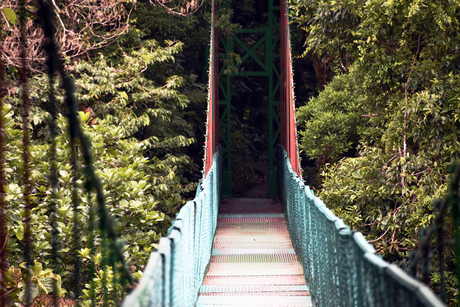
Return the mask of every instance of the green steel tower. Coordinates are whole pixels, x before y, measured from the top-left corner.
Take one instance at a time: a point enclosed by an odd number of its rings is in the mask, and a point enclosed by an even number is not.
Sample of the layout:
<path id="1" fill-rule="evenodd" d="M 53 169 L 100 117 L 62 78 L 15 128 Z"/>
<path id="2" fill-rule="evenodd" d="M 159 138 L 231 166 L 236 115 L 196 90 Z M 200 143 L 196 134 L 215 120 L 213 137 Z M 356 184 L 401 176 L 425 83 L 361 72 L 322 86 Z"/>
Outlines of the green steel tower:
<path id="1" fill-rule="evenodd" d="M 263 76 L 268 78 L 268 118 L 269 140 L 268 148 L 269 188 L 269 197 L 277 197 L 277 185 L 276 156 L 275 145 L 279 143 L 280 126 L 279 113 L 279 89 L 280 85 L 279 60 L 280 27 L 279 26 L 280 10 L 279 1 L 273 0 L 268 0 L 268 22 L 266 27 L 262 28 L 244 28 L 239 30 L 237 35 L 229 39 L 219 38 L 220 47 L 219 52 L 219 57 L 225 57 L 230 61 L 230 54 L 234 53 L 236 48 L 244 51 L 240 54 L 241 60 L 237 66 L 238 69 L 245 61 L 250 60 L 255 61 L 257 69 L 250 71 L 237 69 L 239 71 L 226 74 L 222 73 L 228 68 L 224 66 L 219 67 L 219 85 L 220 91 L 219 98 L 220 114 L 219 131 L 220 139 L 224 146 L 223 165 L 223 169 L 222 196 L 232 196 L 232 159 L 231 152 L 232 148 L 231 117 L 232 98 L 231 87 L 232 81 L 237 77 Z M 254 41 L 249 46 L 243 42 L 244 35 L 252 35 L 257 35 L 258 40 Z M 262 47 L 264 50 L 264 57 L 260 58 L 254 53 Z"/>

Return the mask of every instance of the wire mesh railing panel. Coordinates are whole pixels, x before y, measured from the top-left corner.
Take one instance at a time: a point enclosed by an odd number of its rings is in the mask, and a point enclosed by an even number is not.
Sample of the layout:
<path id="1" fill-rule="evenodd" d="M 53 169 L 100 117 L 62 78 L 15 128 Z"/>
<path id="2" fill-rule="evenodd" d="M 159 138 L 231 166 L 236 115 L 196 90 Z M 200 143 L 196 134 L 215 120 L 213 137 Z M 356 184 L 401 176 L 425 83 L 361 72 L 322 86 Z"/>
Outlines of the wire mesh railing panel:
<path id="1" fill-rule="evenodd" d="M 353 263 L 352 244 L 351 240 L 352 234 L 349 229 L 343 229 L 339 231 L 339 236 L 338 240 L 339 244 L 339 253 L 340 263 L 338 280 L 339 286 L 339 306 L 354 306 L 353 292 L 354 284 L 353 286 L 354 280 Z"/>
<path id="2" fill-rule="evenodd" d="M 390 265 L 378 256 L 372 253 L 366 253 L 364 256 L 363 268 L 365 273 L 364 278 L 365 282 L 364 287 L 365 297 L 364 306 L 377 307 L 387 306 L 389 305 L 386 285 L 383 279 L 383 269 Z"/>
<path id="3" fill-rule="evenodd" d="M 184 289 L 183 296 L 183 301 L 186 302 L 188 297 L 193 297 L 193 292 L 196 286 L 194 284 L 194 262 L 196 257 L 193 252 L 195 231 L 195 221 L 194 217 L 195 209 L 195 204 L 192 202 L 188 202 L 181 210 L 177 216 L 177 220 L 182 222 L 179 228 L 181 233 L 181 246 L 182 252 L 179 265 L 182 269 L 183 273 L 180 283 L 180 288 Z M 180 289 L 175 289 L 174 292 L 180 291 Z M 186 231 L 188 230 L 194 230 L 192 231 Z M 186 253 L 191 251 L 191 253 Z"/>
<path id="4" fill-rule="evenodd" d="M 411 277 L 396 266 L 387 263 L 377 256 L 373 247 L 368 243 L 360 232 L 353 232 L 338 218 L 331 212 L 319 198 L 314 196 L 313 192 L 301 181 L 293 170 L 285 149 L 279 145 L 278 149 L 279 193 L 286 216 L 290 234 L 294 248 L 298 255 L 311 295 L 317 306 L 357 306 L 387 307 L 396 306 L 445 306 L 425 285 Z"/>
<path id="5" fill-rule="evenodd" d="M 163 277 L 163 264 L 162 259 L 159 253 L 152 253 L 149 259 L 148 264 L 144 272 L 143 278 L 139 284 L 136 290 L 137 301 L 135 305 L 131 306 L 147 307 L 145 306 L 162 306 L 163 296 L 162 298 L 163 288 L 163 282 L 154 282 L 157 280 L 161 280 Z M 127 299 L 129 302 L 129 297 Z"/>
<path id="6" fill-rule="evenodd" d="M 159 250 L 151 255 L 143 276 L 138 286 L 124 301 L 123 306 L 130 307 L 177 306 L 194 306 L 198 296 L 198 292 L 201 285 L 210 260 L 212 244 L 217 222 L 218 202 L 220 198 L 220 178 L 221 167 L 220 158 L 221 150 L 219 146 L 213 159 L 213 163 L 201 185 L 200 190 L 195 199 L 189 202 L 181 209 L 169 231 L 167 237 L 161 238 Z"/>
<path id="7" fill-rule="evenodd" d="M 387 290 L 389 294 L 389 299 L 390 305 L 395 306 L 402 304 L 409 306 L 420 306 L 415 300 L 414 294 L 415 294 L 418 287 L 418 283 L 403 272 L 395 267 L 389 266 L 383 270 L 384 279 L 387 285 Z"/>
<path id="8" fill-rule="evenodd" d="M 325 234 L 326 243 L 325 247 L 327 248 L 324 267 L 336 268 L 335 269 L 326 270 L 324 276 L 323 283 L 323 287 L 325 287 L 325 293 L 330 293 L 325 298 L 325 304 L 329 306 L 337 305 L 337 298 L 335 294 L 337 293 L 338 281 L 338 273 L 337 269 L 339 264 L 337 243 L 337 236 L 335 231 L 332 230 L 336 227 L 335 226 L 337 218 L 328 210 L 326 210 L 326 219 L 325 223 L 328 230 Z"/>
<path id="9" fill-rule="evenodd" d="M 164 237 L 160 239 L 159 247 L 159 251 L 162 263 L 163 271 L 162 277 L 163 287 L 163 292 L 160 294 L 162 298 L 162 304 L 169 307 L 170 303 L 171 292 L 170 294 L 172 284 L 171 279 L 171 249 L 170 239 L 168 237 Z"/>
<path id="10" fill-rule="evenodd" d="M 355 258 L 355 266 L 357 276 L 356 283 L 357 306 L 364 306 L 364 303 L 366 295 L 366 280 L 366 276 L 367 272 L 365 271 L 364 262 L 364 258 L 367 253 L 371 254 L 375 254 L 375 249 L 371 246 L 360 232 L 355 232 L 353 235 L 353 246 Z"/>
<path id="11" fill-rule="evenodd" d="M 170 301 L 172 306 L 178 306 L 182 303 L 184 299 L 182 290 L 185 285 L 183 284 L 184 274 L 184 266 L 181 265 L 185 259 L 183 252 L 185 244 L 182 244 L 181 229 L 182 220 L 176 221 L 177 229 L 176 227 L 172 230 L 170 235 L 172 255 L 171 256 L 171 280 L 172 284 L 171 287 L 172 289 L 170 293 L 171 295 Z"/>
<path id="12" fill-rule="evenodd" d="M 389 304 L 393 306 L 442 306 L 441 304 L 436 302 L 437 298 L 428 287 L 422 284 L 408 275 L 398 267 L 394 265 L 389 265 L 383 269 L 383 279 L 388 292 L 393 294 L 388 296 Z"/>

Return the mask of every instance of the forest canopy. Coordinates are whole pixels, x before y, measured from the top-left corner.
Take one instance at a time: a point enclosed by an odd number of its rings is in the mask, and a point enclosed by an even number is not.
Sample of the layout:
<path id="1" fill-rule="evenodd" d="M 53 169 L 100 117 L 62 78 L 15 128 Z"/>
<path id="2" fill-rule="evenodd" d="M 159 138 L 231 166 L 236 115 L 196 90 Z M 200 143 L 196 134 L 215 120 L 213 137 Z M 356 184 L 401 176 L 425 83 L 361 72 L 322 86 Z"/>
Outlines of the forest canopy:
<path id="1" fill-rule="evenodd" d="M 294 26 L 300 27 L 303 32 L 304 49 L 303 58 L 313 58 L 320 93 L 306 102 L 297 112 L 302 137 L 299 141 L 303 154 L 315 165 L 309 164 L 320 176 L 313 178 L 320 196 L 328 206 L 352 228 L 361 231 L 385 259 L 407 268 L 410 253 L 418 244 L 420 231 L 432 223 L 437 209 L 432 205 L 435 198 L 444 198 L 447 188 L 449 165 L 460 157 L 459 123 L 460 109 L 460 45 L 460 3 L 456 1 L 404 1 L 319 1 L 302 0 L 292 2 L 291 16 Z M 457 281 L 455 277 L 454 246 L 448 244 L 446 250 L 448 303 L 457 306 Z M 438 255 L 433 250 L 432 271 L 427 281 L 435 291 L 440 291 L 440 281 Z M 453 231 L 451 217 L 446 217 L 445 238 L 453 238 Z"/>
<path id="2" fill-rule="evenodd" d="M 187 199 L 193 198 L 201 171 L 202 148 L 204 141 L 206 102 L 206 67 L 195 63 L 206 63 L 205 52 L 208 42 L 207 21 L 210 8 L 198 9 L 205 5 L 203 1 L 157 2 L 121 0 L 88 0 L 60 1 L 51 1 L 55 13 L 56 41 L 65 72 L 75 80 L 75 92 L 82 129 L 91 143 L 94 168 L 103 185 L 107 209 L 115 219 L 115 227 L 124 243 L 123 252 L 134 278 L 139 279 L 151 251 L 155 250 L 161 236 L 165 234 L 176 214 Z M 3 149 L 5 165 L 5 194 L 8 250 L 7 279 L 8 306 L 17 303 L 46 302 L 57 284 L 57 295 L 68 300 L 80 295 L 83 306 L 90 305 L 92 300 L 111 305 L 115 302 L 106 300 L 122 289 L 112 283 L 117 277 L 116 269 L 108 265 L 107 240 L 98 229 L 99 220 L 90 220 L 95 211 L 96 195 L 86 193 L 85 162 L 80 151 L 76 163 L 72 159 L 65 95 L 60 77 L 51 83 L 47 74 L 47 56 L 43 47 L 47 40 L 41 27 L 38 2 L 5 0 L 0 5 L 1 96 L 5 144 Z M 31 133 L 29 142 L 31 195 L 30 246 L 26 243 L 27 230 L 22 222 L 27 212 L 23 202 L 24 195 L 23 134 L 23 87 L 27 85 L 30 116 L 25 123 Z M 50 92 L 54 93 L 57 110 L 57 136 L 51 134 Z M 81 260 L 81 293 L 75 293 L 76 257 Z M 57 230 L 58 267 L 53 252 L 53 223 Z M 50 170 L 55 162 L 57 167 L 58 181 L 54 191 Z M 185 62 L 186 57 L 198 59 L 190 64 Z M 20 79 L 22 71 L 26 71 L 26 81 Z M 26 266 L 27 258 L 34 260 L 33 265 Z M 51 149 L 52 143 L 56 145 L 55 155 Z M 26 63 L 22 62 L 24 50 Z M 75 185 L 78 193 L 72 192 Z"/>

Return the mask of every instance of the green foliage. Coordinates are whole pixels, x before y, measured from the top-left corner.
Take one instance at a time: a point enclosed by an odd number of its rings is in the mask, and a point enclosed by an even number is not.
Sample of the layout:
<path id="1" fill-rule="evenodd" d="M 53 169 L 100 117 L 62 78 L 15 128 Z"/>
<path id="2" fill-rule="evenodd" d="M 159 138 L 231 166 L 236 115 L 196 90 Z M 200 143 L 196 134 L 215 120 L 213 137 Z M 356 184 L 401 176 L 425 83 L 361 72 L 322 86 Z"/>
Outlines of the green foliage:
<path id="1" fill-rule="evenodd" d="M 10 8 L 6 7 L 4 7 L 2 11 L 3 11 L 3 13 L 6 17 L 8 21 L 14 25 L 15 25 L 17 20 L 17 16 L 15 12 Z"/>
<path id="2" fill-rule="evenodd" d="M 140 39 L 144 34 L 135 27 L 133 18 L 133 26 L 127 34 L 118 38 L 123 45 L 114 44 L 85 59 L 66 62 L 76 81 L 77 99 L 85 112 L 79 112 L 84 131 L 91 141 L 94 167 L 103 184 L 107 209 L 114 218 L 116 229 L 124 243 L 123 251 L 134 276 L 140 279 L 150 253 L 156 248 L 160 238 L 167 230 L 173 218 L 185 201 L 185 197 L 195 191 L 196 184 L 186 176 L 191 160 L 186 153 L 186 147 L 194 143 L 195 129 L 188 120 L 189 95 L 194 103 L 204 100 L 203 87 L 195 83 L 197 76 L 182 74 L 178 61 L 185 45 L 178 41 L 164 40 L 162 44 L 152 39 Z M 58 188 L 56 194 L 59 258 L 59 269 L 55 271 L 52 259 L 51 240 L 50 209 L 54 199 L 50 188 L 51 142 L 47 75 L 36 73 L 31 75 L 28 85 L 33 106 L 29 125 L 32 133 L 30 149 L 33 192 L 33 205 L 31 225 L 32 258 L 43 266 L 43 273 L 32 275 L 22 265 L 25 259 L 21 175 L 23 170 L 21 153 L 22 149 L 21 115 L 19 88 L 13 86 L 5 105 L 7 183 L 6 194 L 8 221 L 8 256 L 11 279 L 11 298 L 17 302 L 26 303 L 41 294 L 73 295 L 75 246 L 71 187 L 77 177 L 80 247 L 79 254 L 82 259 L 82 271 L 83 305 L 90 305 L 93 296 L 98 304 L 110 296 L 109 304 L 116 304 L 112 299 L 115 292 L 121 293 L 123 289 L 113 284 L 113 279 L 120 279 L 108 263 L 108 241 L 99 230 L 95 195 L 86 195 L 84 170 L 79 168 L 76 175 L 70 157 L 67 120 L 64 116 L 64 94 L 57 84 L 54 88 L 59 111 L 57 145 Z M 49 278 L 57 280 L 62 289 L 49 289 Z M 18 76 L 12 67 L 6 77 L 13 83 Z M 23 294 L 26 284 L 31 290 L 32 298 L 25 298 Z M 89 221 L 95 214 L 94 231 L 91 236 Z M 84 167 L 84 161 L 80 156 L 78 164 Z M 95 238 L 92 251 L 91 237 Z M 42 278 L 46 278 L 47 284 L 43 284 Z"/>
<path id="3" fill-rule="evenodd" d="M 363 232 L 385 259 L 396 262 L 405 268 L 409 253 L 417 244 L 420 230 L 430 225 L 434 216 L 433 200 L 443 198 L 447 188 L 447 172 L 449 164 L 460 157 L 458 134 L 459 127 L 460 75 L 458 44 L 460 25 L 458 14 L 459 1 L 411 1 L 399 0 L 383 2 L 379 1 L 318 1 L 303 0 L 293 4 L 292 17 L 306 32 L 306 52 L 316 52 L 326 59 L 335 73 L 334 79 L 322 92 L 299 110 L 303 152 L 320 166 L 326 163 L 322 170 L 323 184 L 319 194 L 330 207 L 353 228 Z M 439 262 L 434 251 L 430 284 L 435 291 L 440 291 Z M 447 274 L 447 288 L 449 304 L 457 306 L 455 290 L 457 282 L 452 274 Z M 446 248 L 446 272 L 452 272 L 455 268 L 452 246 Z M 445 238 L 453 238 L 451 218 L 447 215 Z"/>
<path id="4" fill-rule="evenodd" d="M 152 249 L 157 247 L 158 240 L 167 228 L 172 220 L 159 209 L 174 210 L 173 206 L 181 202 L 180 190 L 170 191 L 178 186 L 180 181 L 175 174 L 178 161 L 169 157 L 162 160 L 158 159 L 152 163 L 142 155 L 147 146 L 133 138 L 126 138 L 121 127 L 109 123 L 105 120 L 100 120 L 98 125 L 86 127 L 85 131 L 91 138 L 93 149 L 95 167 L 99 176 L 103 180 L 107 206 L 112 215 L 116 217 L 116 227 L 125 243 L 125 254 L 135 268 L 142 269 Z M 67 135 L 68 129 L 65 118 L 61 116 L 57 121 L 60 133 L 56 141 L 59 179 L 59 188 L 57 192 L 57 204 L 58 208 L 57 221 L 59 236 L 58 240 L 61 257 L 59 274 L 63 279 L 63 284 L 68 285 L 72 284 L 73 260 L 70 253 L 73 245 L 73 234 L 71 188 L 73 174 Z M 48 221 L 50 204 L 53 200 L 49 187 L 50 181 L 49 175 L 50 162 L 49 149 L 50 145 L 46 143 L 40 144 L 35 143 L 30 147 L 32 158 L 32 170 L 34 185 L 34 192 L 32 196 L 34 203 L 32 226 L 33 258 L 47 266 L 51 266 L 51 230 Z M 16 155 L 20 152 L 21 130 L 15 128 L 12 111 L 10 107 L 7 117 L 8 152 L 6 159 L 8 165 L 7 196 L 10 237 L 8 241 L 10 266 L 14 269 L 20 267 L 24 260 L 23 252 L 24 232 L 22 221 L 25 212 L 21 209 L 22 191 L 18 184 L 19 180 L 17 171 L 22 160 Z M 94 199 L 90 202 L 87 198 L 81 180 L 79 180 L 80 224 L 81 239 L 84 247 L 81 254 L 84 260 L 88 258 L 88 229 L 89 211 Z M 105 256 L 98 242 L 101 235 L 96 235 L 96 255 L 100 258 Z M 90 264 L 87 260 L 83 275 L 87 277 Z M 37 296 L 41 292 L 48 293 L 38 284 Z M 89 114 L 81 113 L 83 120 L 89 121 Z M 49 267 L 45 272 L 52 272 Z M 100 259 L 95 263 L 100 265 Z"/>
<path id="5" fill-rule="evenodd" d="M 47 294 L 54 292 L 61 297 L 62 291 L 61 287 L 62 283 L 60 276 L 53 273 L 52 269 L 48 268 L 44 270 L 42 264 L 38 262 L 35 262 L 33 267 L 29 268 L 23 263 L 19 264 L 19 267 L 15 267 L 11 266 L 6 274 L 6 278 L 7 288 L 15 289 L 12 294 L 10 294 L 11 301 L 9 302 L 12 306 L 15 297 L 25 304 L 29 304 L 33 302 L 34 298 L 41 292 Z M 53 290 L 56 286 L 56 291 Z"/>
<path id="6" fill-rule="evenodd" d="M 318 159 L 320 168 L 326 162 L 334 161 L 352 148 L 358 141 L 358 131 L 360 127 L 365 126 L 366 122 L 361 118 L 362 107 L 365 103 L 366 97 L 359 88 L 348 75 L 338 75 L 318 97 L 313 98 L 305 105 L 299 108 L 297 114 L 299 122 L 301 126 L 301 146 L 306 154 L 312 159 Z"/>

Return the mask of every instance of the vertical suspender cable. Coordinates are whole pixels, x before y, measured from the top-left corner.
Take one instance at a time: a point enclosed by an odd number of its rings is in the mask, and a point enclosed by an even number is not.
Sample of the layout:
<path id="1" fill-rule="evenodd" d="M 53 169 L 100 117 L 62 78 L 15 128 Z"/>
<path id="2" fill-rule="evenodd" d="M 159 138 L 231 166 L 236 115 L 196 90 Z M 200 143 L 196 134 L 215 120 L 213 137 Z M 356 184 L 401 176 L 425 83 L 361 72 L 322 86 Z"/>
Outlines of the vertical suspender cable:
<path id="1" fill-rule="evenodd" d="M 459 190 L 458 171 L 460 167 L 457 163 L 453 163 L 451 167 L 453 175 L 450 182 L 449 197 L 452 215 L 454 220 L 455 242 L 455 255 L 457 266 L 456 270 L 457 282 L 458 298 L 460 301 L 460 266 L 458 265 L 460 262 L 460 230 L 459 225 L 460 215 L 459 198 L 459 194 L 458 196 Z"/>
<path id="2" fill-rule="evenodd" d="M 113 220 L 110 215 L 105 206 L 105 200 L 102 183 L 96 174 L 93 165 L 92 157 L 89 139 L 82 133 L 78 120 L 78 115 L 76 111 L 76 102 L 74 84 L 72 78 L 66 75 L 62 62 L 57 58 L 57 69 L 61 77 L 66 96 L 65 100 L 69 111 L 69 127 L 71 138 L 76 140 L 78 138 L 85 166 L 85 170 L 89 181 L 87 187 L 93 187 L 96 192 L 96 197 L 98 205 L 98 211 L 100 218 L 100 223 L 102 235 L 107 235 L 108 239 L 114 242 L 111 246 L 111 251 L 115 256 L 120 266 L 121 278 L 126 279 L 131 286 L 135 283 L 129 271 L 123 255 L 122 244 L 118 241 L 118 237 Z M 49 16 L 54 16 L 54 7 L 47 2 L 43 2 L 40 11 L 40 16 L 45 26 L 54 27 Z M 54 37 L 50 37 L 51 44 L 55 45 Z"/>
<path id="3" fill-rule="evenodd" d="M 58 232 L 56 224 L 57 220 L 56 216 L 57 212 L 56 207 L 57 179 L 56 144 L 57 129 L 56 124 L 56 106 L 54 92 L 54 79 L 57 69 L 58 61 L 57 48 L 54 42 L 54 27 L 52 26 L 53 14 L 46 14 L 43 10 L 43 5 L 40 9 L 40 14 L 43 20 L 42 25 L 44 30 L 46 40 L 45 47 L 48 57 L 47 61 L 49 78 L 49 89 L 50 111 L 52 118 L 50 125 L 51 135 L 51 181 L 52 199 L 50 204 L 51 214 L 52 236 L 52 255 L 54 263 L 54 270 L 56 274 L 59 268 L 58 261 L 58 245 L 57 240 Z M 76 135 L 71 129 L 70 133 L 71 159 L 71 163 L 73 167 L 72 192 L 73 214 L 73 219 L 74 225 L 73 232 L 75 268 L 74 275 L 74 292 L 77 306 L 79 306 L 80 288 L 80 276 L 81 260 L 79 254 L 80 247 L 79 236 L 80 238 L 79 229 L 78 198 L 77 174 L 78 166 L 77 168 Z M 57 306 L 57 281 L 54 281 L 54 305 Z M 71 109 L 68 113 L 72 113 Z"/>
<path id="4" fill-rule="evenodd" d="M 30 141 L 29 120 L 29 101 L 28 88 L 27 65 L 27 58 L 26 23 L 25 0 L 20 0 L 20 10 L 19 15 L 21 36 L 20 57 L 20 65 L 19 70 L 21 89 L 22 112 L 23 146 L 23 197 L 25 213 L 23 221 L 25 225 L 24 237 L 25 241 L 24 255 L 28 269 L 32 268 L 32 258 L 31 225 L 30 227 L 32 205 L 31 200 L 30 164 L 30 158 L 29 145 Z M 25 302 L 27 306 L 32 302 L 31 289 L 31 282 L 26 282 L 26 295 Z"/>
<path id="5" fill-rule="evenodd" d="M 108 251 L 107 242 L 107 237 L 104 231 L 101 231 L 101 249 L 102 259 L 101 261 L 102 275 L 103 300 L 102 305 L 104 307 L 108 306 L 108 290 L 107 286 L 108 274 L 107 259 L 106 255 Z M 101 230 L 104 229 L 105 225 L 103 225 L 104 221 L 101 217 Z"/>
<path id="6" fill-rule="evenodd" d="M 115 253 L 109 252 L 109 263 L 112 268 L 112 273 L 113 293 L 113 298 L 115 306 L 119 306 L 118 293 L 118 288 L 117 290 L 118 285 L 117 270 L 117 258 Z M 115 241 L 111 241 L 110 244 L 110 251 L 113 251 L 115 248 Z"/>
<path id="7" fill-rule="evenodd" d="M 3 45 L 0 43 L 0 306 L 6 306 L 7 296 L 5 274 L 7 270 L 6 258 L 7 254 L 7 237 L 6 214 L 6 205 L 4 200 L 5 196 L 4 185 L 5 187 L 4 151 L 5 140 L 3 116 L 4 108 L 3 100 L 6 95 L 6 92 L 4 88 L 5 76 L 5 65 L 3 59 Z M 3 41 L 3 34 L 0 29 L 0 41 Z"/>
<path id="8" fill-rule="evenodd" d="M 440 295 L 443 302 L 446 302 L 446 291 L 445 274 L 445 270 L 444 241 L 444 231 L 443 227 L 444 223 L 444 216 L 439 213 L 439 209 L 441 205 L 441 199 L 436 199 L 433 205 L 436 211 L 438 211 L 439 219 L 435 219 L 434 223 L 436 230 L 436 238 L 437 248 L 439 263 L 439 268 L 441 283 L 441 290 Z"/>
<path id="9" fill-rule="evenodd" d="M 91 192 L 92 188 L 87 186 L 88 194 L 87 192 L 88 205 L 89 227 L 88 243 L 90 251 L 89 256 L 90 261 L 89 266 L 89 273 L 88 278 L 90 286 L 90 291 L 91 306 L 95 306 L 95 291 L 93 287 L 93 280 L 95 276 L 95 264 L 94 260 L 95 254 L 94 233 L 95 223 L 95 214 L 93 206 L 91 199 L 92 195 Z M 89 185 L 89 182 L 86 183 Z"/>
<path id="10" fill-rule="evenodd" d="M 52 118 L 50 123 L 51 141 L 50 163 L 51 181 L 51 192 L 52 194 L 50 203 L 52 235 L 52 256 L 54 267 L 54 273 L 58 274 L 59 270 L 58 249 L 58 239 L 57 218 L 57 211 L 56 204 L 58 184 L 57 175 L 56 146 L 57 127 L 56 122 L 57 117 L 56 106 L 56 102 L 54 90 L 54 80 L 56 72 L 56 58 L 57 52 L 56 47 L 50 41 L 49 37 L 54 37 L 53 28 L 48 27 L 44 27 L 46 40 L 43 47 L 47 50 L 47 61 L 48 71 L 49 91 L 50 113 Z M 58 307 L 58 299 L 59 293 L 57 293 L 58 281 L 54 279 L 54 306 Z"/>
<path id="11" fill-rule="evenodd" d="M 79 203 L 78 186 L 77 182 L 78 174 L 77 140 L 80 135 L 74 92 L 74 86 L 69 77 L 64 76 L 62 64 L 60 62 L 60 72 L 63 79 L 66 95 L 66 100 L 68 112 L 68 117 L 70 129 L 69 130 L 70 134 L 71 162 L 73 172 L 72 185 L 72 191 L 71 196 L 73 211 L 73 256 L 75 261 L 74 268 L 74 294 L 76 302 L 76 306 L 80 306 L 80 286 L 81 278 L 80 274 L 81 266 L 81 261 L 79 251 L 80 251 L 79 214 L 79 208 L 78 210 Z"/>
<path id="12" fill-rule="evenodd" d="M 56 102 L 54 90 L 54 79 L 56 72 L 56 64 L 55 60 L 57 52 L 56 47 L 47 39 L 44 46 L 48 53 L 47 62 L 48 70 L 49 92 L 50 112 L 51 118 L 50 127 L 51 137 L 50 160 L 51 190 L 50 212 L 52 241 L 52 256 L 54 267 L 54 273 L 58 274 L 59 270 L 58 251 L 59 250 L 58 243 L 57 214 L 56 204 L 58 184 L 57 173 L 56 148 L 57 126 L 56 121 L 57 117 L 56 106 Z M 57 279 L 54 279 L 54 306 L 58 307 L 58 299 L 59 293 L 57 293 L 58 287 L 58 283 Z M 54 36 L 52 28 L 44 29 L 44 31 L 50 31 L 46 37 Z"/>
<path id="13" fill-rule="evenodd" d="M 77 182 L 78 174 L 77 147 L 76 140 L 76 135 L 71 132 L 70 135 L 71 159 L 71 163 L 73 171 L 72 186 L 72 194 L 71 194 L 73 213 L 73 255 L 75 263 L 74 266 L 74 293 L 76 302 L 76 306 L 80 306 L 80 284 L 81 278 L 80 273 L 81 265 L 81 261 L 79 253 L 80 249 L 79 218 L 79 211 L 78 207 L 79 205 L 78 186 Z M 74 110 L 69 110 L 69 113 L 76 113 L 76 109 Z"/>

